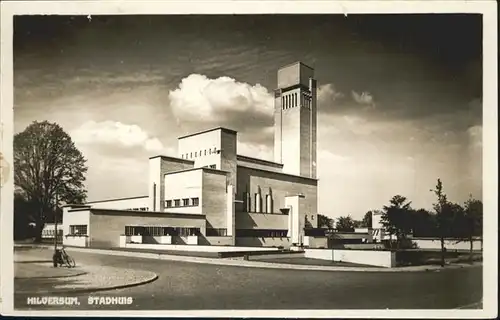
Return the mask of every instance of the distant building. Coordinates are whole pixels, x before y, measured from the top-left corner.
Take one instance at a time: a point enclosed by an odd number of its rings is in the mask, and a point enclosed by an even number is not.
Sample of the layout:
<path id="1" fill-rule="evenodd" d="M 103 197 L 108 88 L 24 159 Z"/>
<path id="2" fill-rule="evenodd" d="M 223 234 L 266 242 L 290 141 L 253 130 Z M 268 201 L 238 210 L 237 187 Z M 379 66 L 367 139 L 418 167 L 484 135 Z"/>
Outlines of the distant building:
<path id="1" fill-rule="evenodd" d="M 160 155 L 149 158 L 149 172 L 148 195 L 130 198 L 90 202 L 82 206 L 66 206 L 63 213 L 64 243 L 68 245 L 99 247 L 118 247 L 133 242 L 139 243 L 258 246 L 278 246 L 289 247 L 294 244 L 316 243 L 305 234 L 307 230 L 317 228 L 317 170 L 316 166 L 317 140 L 317 91 L 314 70 L 300 62 L 281 68 L 278 72 L 278 85 L 274 95 L 274 162 L 238 154 L 237 131 L 219 127 L 178 137 L 178 157 Z"/>

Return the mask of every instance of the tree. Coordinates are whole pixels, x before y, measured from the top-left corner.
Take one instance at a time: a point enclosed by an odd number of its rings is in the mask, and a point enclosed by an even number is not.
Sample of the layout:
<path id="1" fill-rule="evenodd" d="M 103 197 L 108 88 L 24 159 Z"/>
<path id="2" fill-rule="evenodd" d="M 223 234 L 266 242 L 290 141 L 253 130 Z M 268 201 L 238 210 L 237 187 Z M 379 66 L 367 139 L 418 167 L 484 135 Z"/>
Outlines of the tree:
<path id="1" fill-rule="evenodd" d="M 441 246 L 441 266 L 444 267 L 445 263 L 445 250 L 444 241 L 445 237 L 449 235 L 453 219 L 453 205 L 447 200 L 447 196 L 443 191 L 443 185 L 440 179 L 438 178 L 436 188 L 429 191 L 434 192 L 437 198 L 437 202 L 433 204 L 434 212 L 435 210 L 436 218 L 437 230 L 439 235 Z"/>
<path id="2" fill-rule="evenodd" d="M 46 121 L 40 122 L 35 121 L 24 130 L 14 136 L 14 181 L 16 190 L 29 202 L 33 204 L 37 209 L 34 219 L 36 224 L 36 240 L 41 241 L 41 233 L 48 213 L 57 211 L 60 202 L 69 203 L 83 203 L 86 198 L 86 191 L 84 185 L 86 171 L 87 173 L 86 161 L 82 154 L 75 146 L 69 135 L 57 124 Z"/>
<path id="3" fill-rule="evenodd" d="M 372 226 L 372 211 L 367 211 L 369 212 L 366 212 L 361 222 L 361 226 L 365 228 L 371 228 Z"/>
<path id="4" fill-rule="evenodd" d="M 351 216 L 349 215 L 347 216 L 342 216 L 337 219 L 336 226 L 337 231 L 346 232 L 353 232 L 355 227 L 355 223 Z"/>
<path id="5" fill-rule="evenodd" d="M 435 217 L 433 213 L 421 208 L 422 209 L 415 210 L 411 213 L 412 219 L 412 226 L 411 226 L 414 237 L 432 237 L 437 236 Z"/>
<path id="6" fill-rule="evenodd" d="M 390 206 L 383 206 L 383 213 L 381 217 L 381 223 L 383 227 L 391 236 L 394 235 L 396 236 L 396 241 L 398 248 L 402 240 L 406 239 L 407 235 L 411 232 L 411 202 L 407 202 L 407 198 L 400 195 L 395 195 L 390 201 Z"/>
<path id="7" fill-rule="evenodd" d="M 23 240 L 28 238 L 32 238 L 34 235 L 32 232 L 32 225 L 35 221 L 34 217 L 37 210 L 33 203 L 27 200 L 23 195 L 18 192 L 14 192 L 14 240 Z"/>
<path id="8" fill-rule="evenodd" d="M 333 229 L 333 219 L 325 215 L 319 214 L 317 215 L 318 219 L 318 228 L 320 228 L 325 227 L 329 229 Z"/>
<path id="9" fill-rule="evenodd" d="M 470 243 L 470 252 L 469 259 L 471 263 L 473 259 L 473 240 L 474 236 L 482 235 L 483 223 L 483 205 L 482 201 L 474 199 L 470 195 L 470 198 L 465 202 L 464 207 L 464 213 L 462 223 L 464 235 Z"/>

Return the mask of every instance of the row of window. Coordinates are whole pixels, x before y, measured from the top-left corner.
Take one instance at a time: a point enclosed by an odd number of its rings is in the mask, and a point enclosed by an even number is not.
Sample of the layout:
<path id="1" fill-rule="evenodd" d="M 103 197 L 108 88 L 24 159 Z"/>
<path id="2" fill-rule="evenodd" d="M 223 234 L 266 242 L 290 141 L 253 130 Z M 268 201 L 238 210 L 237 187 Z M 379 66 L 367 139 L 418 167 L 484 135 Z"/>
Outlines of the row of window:
<path id="1" fill-rule="evenodd" d="M 53 238 L 55 234 L 55 230 L 51 229 L 52 230 L 42 230 L 42 238 Z M 62 235 L 63 234 L 63 230 L 62 229 L 58 229 L 58 235 Z"/>
<path id="2" fill-rule="evenodd" d="M 207 228 L 206 231 L 206 236 L 227 236 L 227 229 L 225 228 Z"/>
<path id="3" fill-rule="evenodd" d="M 142 207 L 138 208 L 127 208 L 126 210 L 141 211 L 148 211 L 148 207 Z"/>
<path id="4" fill-rule="evenodd" d="M 246 192 L 244 202 L 246 211 L 248 212 L 265 213 L 273 213 L 273 200 L 271 195 L 267 194 L 265 197 L 265 203 L 262 203 L 262 199 L 260 194 L 255 192 L 254 197 L 254 201 L 252 201 L 250 193 Z"/>
<path id="5" fill-rule="evenodd" d="M 236 228 L 235 233 L 237 237 L 246 237 L 267 238 L 280 238 L 287 237 L 288 230 L 276 229 L 264 230 L 266 229 L 237 229 Z"/>
<path id="6" fill-rule="evenodd" d="M 290 94 L 284 95 L 282 97 L 282 108 L 283 110 L 299 106 L 299 100 L 298 102 L 299 97 L 298 93 L 294 93 Z M 305 93 L 300 95 L 300 106 L 310 109 L 312 104 L 312 97 Z"/>
<path id="7" fill-rule="evenodd" d="M 217 148 L 216 147 L 212 148 L 198 151 L 181 154 L 181 158 L 184 159 L 191 159 L 204 156 L 215 154 L 220 154 L 221 150 L 217 150 Z"/>
<path id="8" fill-rule="evenodd" d="M 200 235 L 200 228 L 173 227 L 157 226 L 125 226 L 125 236 L 167 236 L 165 235 L 173 236 L 179 236 L 183 237 Z"/>
<path id="9" fill-rule="evenodd" d="M 169 200 L 165 200 L 165 204 L 167 208 L 178 207 L 198 206 L 199 204 L 199 198 L 195 197 L 197 198 L 189 198 L 179 199 Z"/>
<path id="10" fill-rule="evenodd" d="M 72 235 L 87 235 L 88 227 L 87 225 L 70 225 L 70 229 L 69 234 Z"/>

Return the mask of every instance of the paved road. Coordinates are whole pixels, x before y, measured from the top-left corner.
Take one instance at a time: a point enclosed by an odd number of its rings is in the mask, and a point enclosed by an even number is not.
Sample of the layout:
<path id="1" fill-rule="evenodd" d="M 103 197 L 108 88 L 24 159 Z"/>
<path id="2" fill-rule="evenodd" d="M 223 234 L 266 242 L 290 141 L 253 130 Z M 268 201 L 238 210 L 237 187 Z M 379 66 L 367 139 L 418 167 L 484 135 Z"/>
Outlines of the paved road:
<path id="1" fill-rule="evenodd" d="M 447 309 L 465 306 L 478 307 L 475 303 L 482 299 L 482 268 L 451 269 L 440 272 L 411 272 L 393 273 L 359 272 L 335 272 L 267 269 L 209 265 L 170 261 L 144 259 L 74 252 L 72 255 L 81 262 L 152 271 L 159 275 L 159 279 L 149 284 L 125 289 L 89 294 L 73 295 L 80 297 L 81 304 L 70 309 L 130 309 L 143 310 L 174 309 L 178 310 L 195 309 L 387 309 Z M 87 301 L 89 296 L 133 296 L 133 304 L 117 306 L 88 306 Z M 26 308 L 26 296 L 18 294 L 15 298 L 15 308 Z M 56 309 L 62 307 L 46 307 Z M 34 309 L 44 309 L 39 306 Z"/>

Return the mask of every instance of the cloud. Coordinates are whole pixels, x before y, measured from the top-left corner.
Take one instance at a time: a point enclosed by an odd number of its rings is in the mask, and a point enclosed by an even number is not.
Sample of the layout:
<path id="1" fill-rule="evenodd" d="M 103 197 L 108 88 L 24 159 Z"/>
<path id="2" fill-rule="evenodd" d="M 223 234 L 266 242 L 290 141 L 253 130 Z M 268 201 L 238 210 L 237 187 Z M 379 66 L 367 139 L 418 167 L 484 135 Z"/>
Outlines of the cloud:
<path id="1" fill-rule="evenodd" d="M 97 144 L 110 145 L 114 147 L 132 148 L 137 147 L 141 147 L 150 152 L 162 152 L 166 149 L 159 139 L 152 137 L 140 127 L 136 125 L 125 124 L 120 122 L 108 121 L 99 122 L 91 121 L 87 121 L 70 133 L 76 144 L 88 145 Z"/>
<path id="2" fill-rule="evenodd" d="M 323 102 L 331 102 L 336 100 L 336 99 L 344 97 L 343 93 L 336 90 L 335 86 L 332 84 L 326 84 L 319 86 L 317 93 L 317 98 L 320 103 Z"/>
<path id="3" fill-rule="evenodd" d="M 236 129 L 243 128 L 250 126 L 268 126 L 272 121 L 272 116 L 274 109 L 274 99 L 271 93 L 264 87 L 259 84 L 253 85 L 239 82 L 229 77 L 220 77 L 215 79 L 211 79 L 203 75 L 197 74 L 192 74 L 184 78 L 176 89 L 169 92 L 169 97 L 170 105 L 175 116 L 179 122 L 201 122 L 205 123 L 209 122 L 219 125 L 229 124 Z"/>
<path id="4" fill-rule="evenodd" d="M 469 137 L 470 145 L 474 147 L 482 147 L 482 134 L 483 130 L 482 129 L 482 125 L 477 125 L 470 127 L 467 129 L 467 133 Z"/>
<path id="5" fill-rule="evenodd" d="M 376 107 L 375 106 L 375 103 L 373 95 L 372 95 L 368 92 L 365 91 L 361 93 L 355 92 L 357 91 L 352 91 L 352 96 L 355 102 L 356 102 L 359 104 L 366 105 L 372 108 Z"/>

